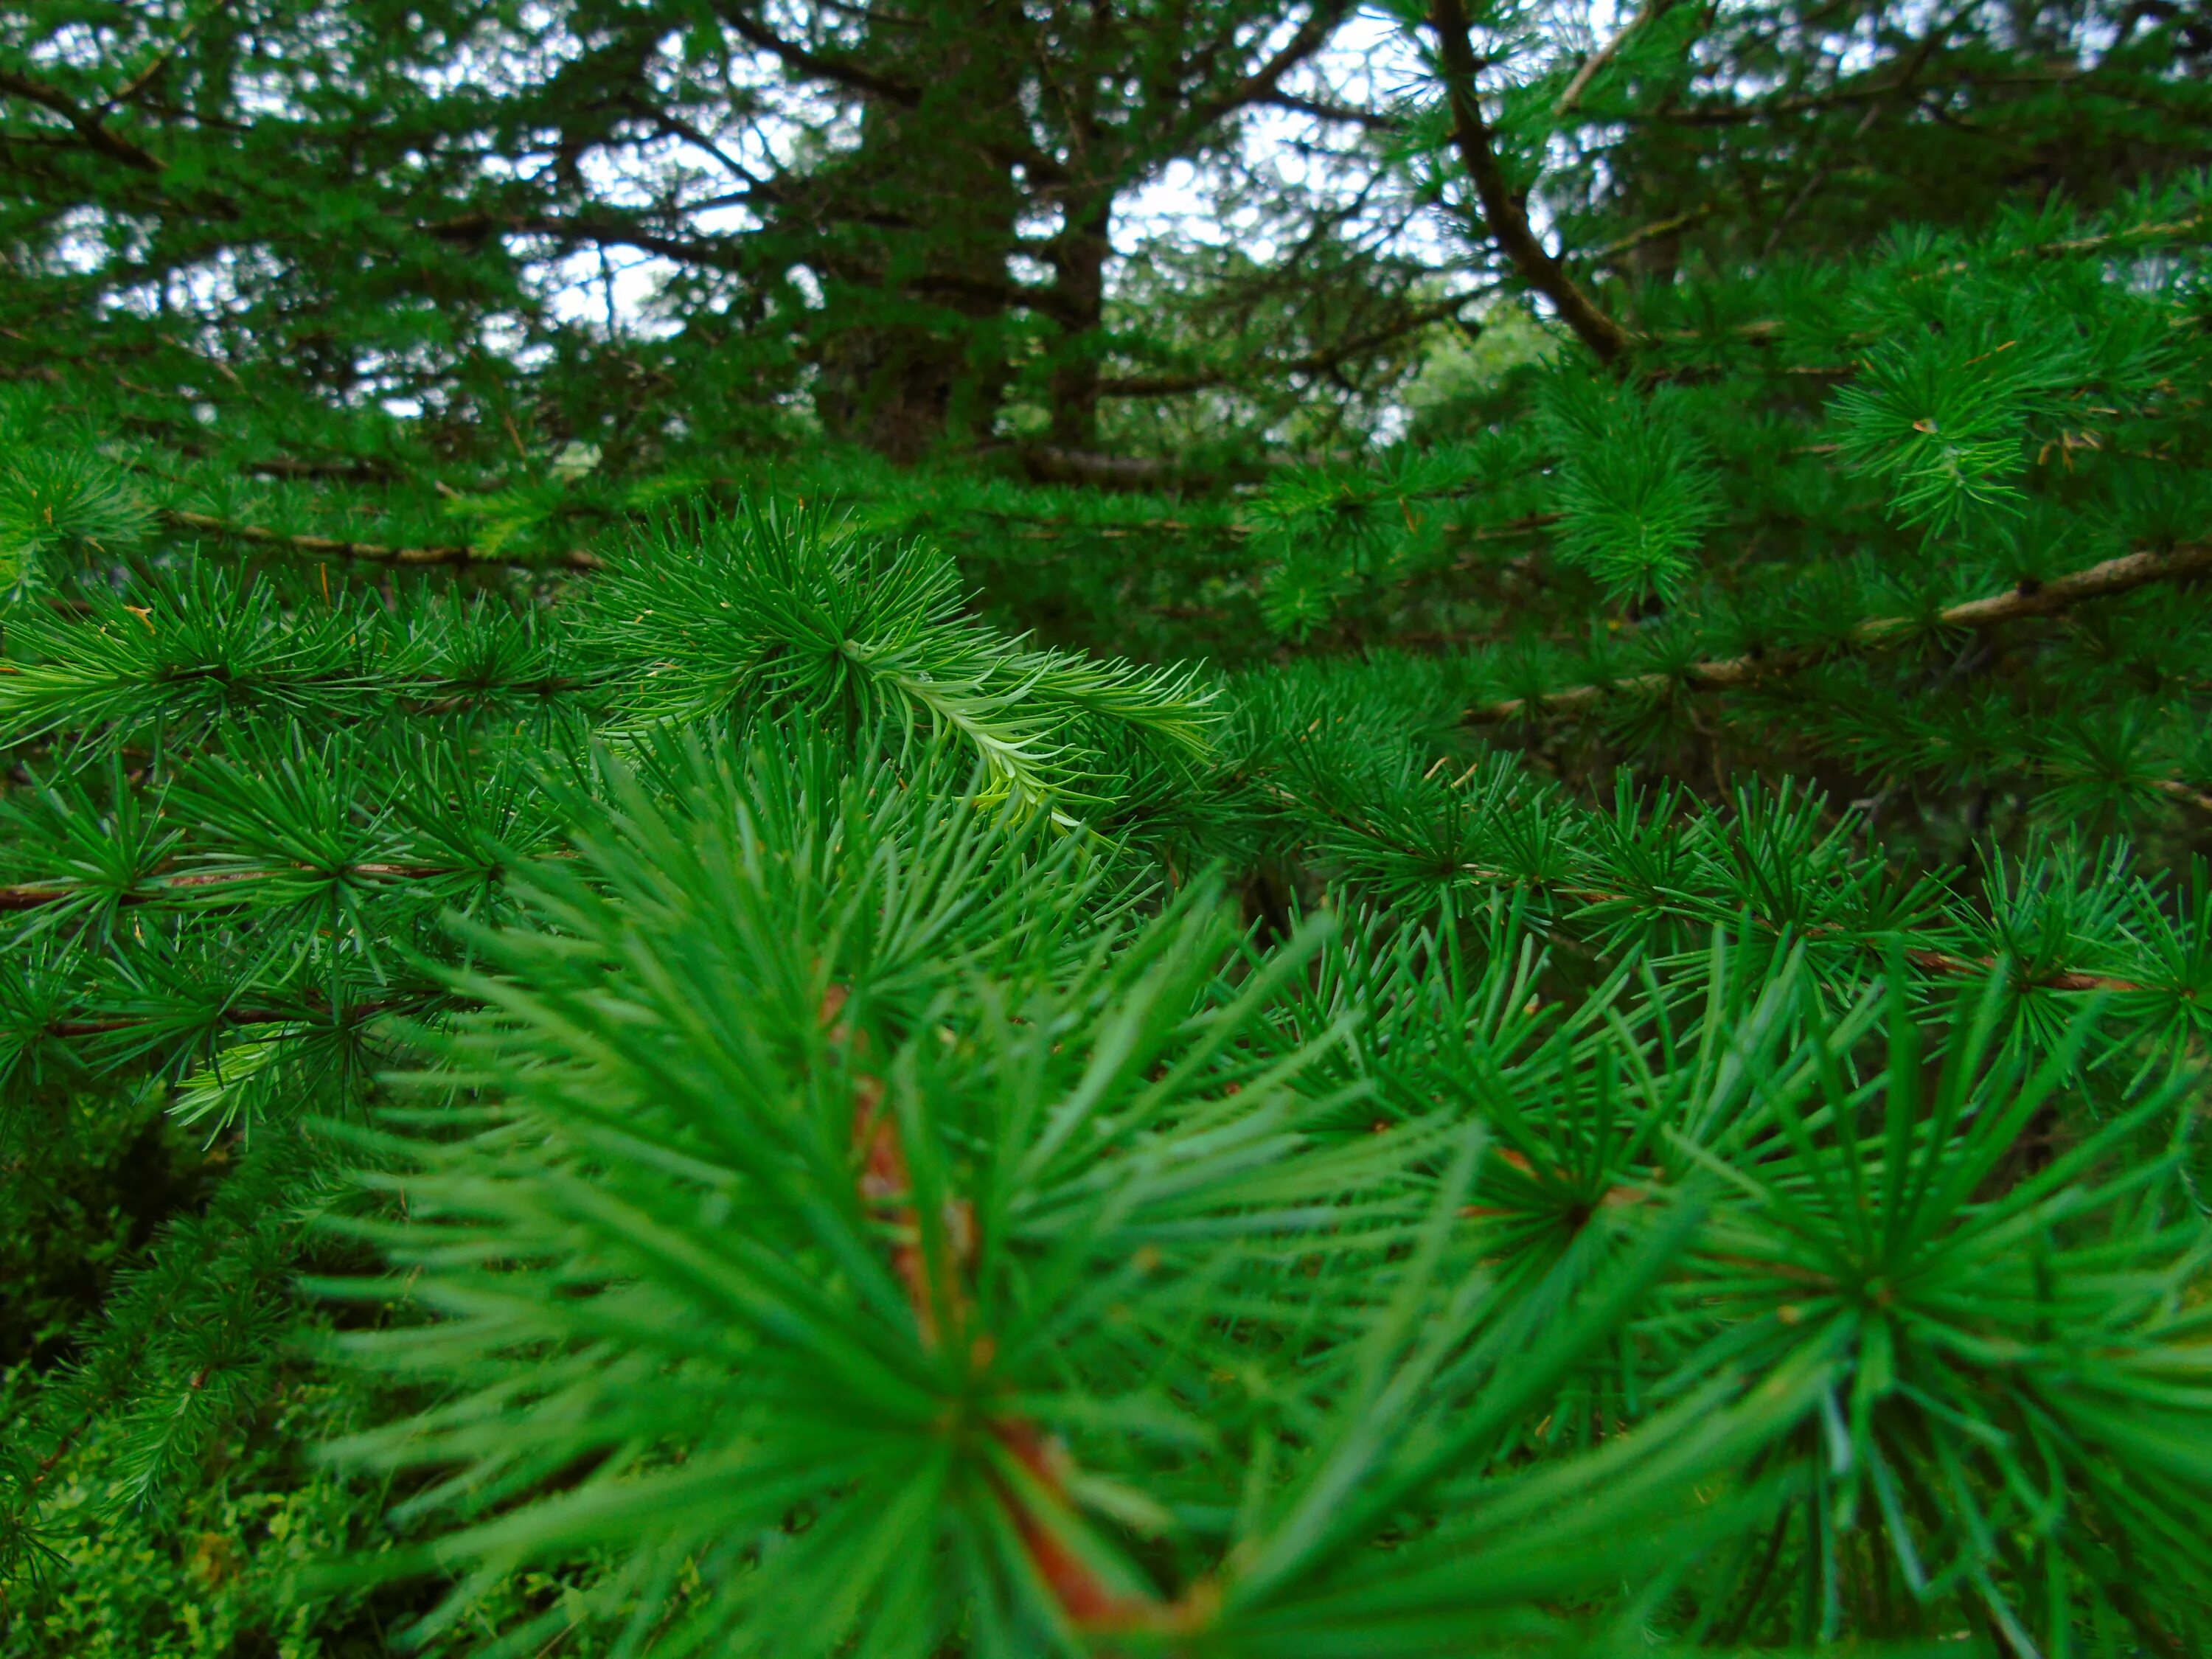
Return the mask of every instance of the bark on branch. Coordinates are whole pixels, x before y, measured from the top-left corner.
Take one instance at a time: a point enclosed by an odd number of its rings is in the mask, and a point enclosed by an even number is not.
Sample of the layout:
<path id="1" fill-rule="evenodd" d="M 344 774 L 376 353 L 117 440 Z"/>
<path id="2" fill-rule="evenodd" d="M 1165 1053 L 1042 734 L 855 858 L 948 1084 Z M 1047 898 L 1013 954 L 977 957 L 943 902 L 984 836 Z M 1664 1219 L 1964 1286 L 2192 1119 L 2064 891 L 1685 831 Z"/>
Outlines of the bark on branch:
<path id="1" fill-rule="evenodd" d="M 1267 61 L 1216 98 L 1195 103 L 1184 121 L 1185 131 L 1200 131 L 1242 108 L 1276 99 L 1281 77 L 1323 47 L 1342 21 L 1348 9 L 1346 0 L 1322 0 L 1290 38 Z"/>
<path id="2" fill-rule="evenodd" d="M 60 89 L 12 71 L 0 70 L 0 94 L 19 97 L 42 106 L 67 122 L 87 149 L 143 172 L 156 174 L 165 172 L 166 163 L 145 149 L 107 128 L 95 112 L 86 109 Z"/>
<path id="3" fill-rule="evenodd" d="M 386 884 L 428 880 L 465 873 L 462 866 L 416 862 L 364 862 L 320 871 L 305 864 L 201 870 L 159 876 L 112 895 L 115 904 L 133 908 L 179 901 L 212 891 L 222 902 L 223 889 L 316 874 L 364 883 Z M 0 912 L 23 912 L 58 904 L 98 891 L 81 885 L 31 884 L 0 887 Z"/>
<path id="4" fill-rule="evenodd" d="M 1481 110 L 1476 80 L 1478 64 L 1470 38 L 1470 27 L 1462 0 L 1431 0 L 1430 19 L 1438 43 L 1438 59 L 1444 76 L 1455 147 L 1475 187 L 1487 228 L 1521 277 L 1551 301 L 1565 321 L 1603 363 L 1613 364 L 1627 351 L 1631 340 L 1622 326 L 1596 306 L 1536 236 L 1498 155 L 1492 131 Z"/>
<path id="5" fill-rule="evenodd" d="M 281 547 L 301 553 L 409 566 L 471 565 L 526 568 L 543 568 L 533 562 L 501 558 L 465 544 L 409 547 L 287 533 L 256 525 L 236 523 L 203 514 L 164 508 L 161 516 L 172 526 L 255 544 Z M 585 549 L 571 549 L 543 563 L 579 571 L 599 568 L 603 561 Z"/>
<path id="6" fill-rule="evenodd" d="M 1859 623 L 1838 640 L 1799 648 L 1701 661 L 1679 670 L 1655 672 L 1571 687 L 1530 697 L 1508 699 L 1470 708 L 1461 717 L 1466 724 L 1490 724 L 1540 713 L 1580 713 L 1616 695 L 1661 695 L 1671 690 L 1713 690 L 1733 689 L 1802 669 L 1836 656 L 1901 645 L 1932 629 L 1984 629 L 2021 619 L 2051 615 L 2089 600 L 2118 595 L 2153 583 L 2212 572 L 2212 539 L 2122 556 L 2045 583 L 2026 583 L 2002 593 L 1949 606 L 1930 619 L 1911 617 L 1877 617 Z"/>
<path id="7" fill-rule="evenodd" d="M 1097 390 L 1100 397 L 1136 398 L 1182 395 L 1223 386 L 1284 375 L 1328 374 L 1369 353 L 1375 352 L 1430 325 L 1457 318 L 1480 293 L 1465 293 L 1412 310 L 1388 324 L 1321 350 L 1294 358 L 1261 359 L 1237 366 L 1188 373 L 1101 378 Z"/>

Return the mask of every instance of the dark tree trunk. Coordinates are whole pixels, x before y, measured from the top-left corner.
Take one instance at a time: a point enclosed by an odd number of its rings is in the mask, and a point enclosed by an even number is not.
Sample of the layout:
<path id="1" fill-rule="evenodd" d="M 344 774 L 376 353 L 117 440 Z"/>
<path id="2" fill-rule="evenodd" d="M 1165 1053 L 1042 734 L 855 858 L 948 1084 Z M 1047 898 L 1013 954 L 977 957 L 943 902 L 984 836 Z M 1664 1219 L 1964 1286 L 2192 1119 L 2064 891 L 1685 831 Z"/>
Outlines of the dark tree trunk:
<path id="1" fill-rule="evenodd" d="M 1051 434 L 1054 444 L 1070 450 L 1088 451 L 1097 447 L 1099 374 L 1098 346 L 1104 319 L 1105 273 L 1110 252 L 1112 199 L 1109 195 L 1092 204 L 1071 204 L 1067 222 L 1054 250 L 1056 309 L 1068 334 L 1061 343 L 1062 357 L 1055 368 L 1051 384 Z"/>
<path id="2" fill-rule="evenodd" d="M 817 412 L 830 431 L 907 465 L 945 445 L 963 446 L 989 436 L 1006 380 L 1003 322 L 1014 295 L 1007 263 L 1016 246 L 1021 199 L 1002 142 L 1019 134 L 1024 21 L 1008 0 L 975 0 L 975 3 L 933 9 L 928 34 L 887 41 L 886 72 L 927 90 L 916 107 L 872 102 L 865 112 L 859 149 L 830 172 L 822 217 L 836 222 L 835 251 L 823 263 L 827 305 L 818 345 Z"/>

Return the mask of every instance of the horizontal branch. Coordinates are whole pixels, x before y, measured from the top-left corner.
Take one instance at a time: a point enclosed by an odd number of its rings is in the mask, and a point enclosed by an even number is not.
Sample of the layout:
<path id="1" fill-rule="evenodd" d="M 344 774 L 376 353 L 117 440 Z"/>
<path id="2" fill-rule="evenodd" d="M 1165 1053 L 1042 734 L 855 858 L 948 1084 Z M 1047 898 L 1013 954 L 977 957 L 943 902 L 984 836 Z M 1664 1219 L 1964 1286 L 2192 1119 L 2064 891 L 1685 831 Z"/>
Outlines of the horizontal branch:
<path id="1" fill-rule="evenodd" d="M 781 35 L 738 4 L 717 5 L 714 12 L 738 36 L 750 45 L 772 55 L 787 68 L 810 78 L 824 80 L 907 109 L 919 106 L 922 95 L 920 89 L 890 79 L 845 56 L 825 56 Z"/>
<path id="2" fill-rule="evenodd" d="M 1210 127 L 1239 110 L 1280 97 L 1279 82 L 1288 72 L 1321 51 L 1340 26 L 1349 9 L 1346 0 L 1319 0 L 1286 42 L 1264 63 L 1215 96 L 1195 100 L 1173 131 L 1187 138 Z"/>
<path id="3" fill-rule="evenodd" d="M 1540 878 L 1481 864 L 1461 863 L 1454 872 L 1483 884 L 1545 896 L 1592 908 L 1628 906 L 1663 909 L 1669 904 L 1668 897 Z M 2022 988 L 2069 992 L 2136 993 L 2151 988 L 2136 981 L 2076 969 L 2057 969 L 2015 980 Z M 1317 800 L 1309 799 L 1273 782 L 1261 781 L 1261 789 L 1284 806 L 1319 814 L 1383 847 L 1401 844 L 1394 830 L 1378 827 Z M 1905 958 L 1924 972 L 1954 978 L 1982 978 L 2001 966 L 1994 956 L 1970 957 L 1932 947 L 1905 949 Z M 1832 927 L 1820 924 L 1802 927 L 1753 912 L 1749 919 L 1779 939 L 1791 934 L 1846 944 L 1869 953 L 1886 952 L 1893 942 L 1887 936 L 1845 936 Z M 1480 769 L 1480 763 L 1446 787 L 1456 790 Z M 1697 906 L 1677 906 L 1682 915 L 1698 915 Z M 1444 763 L 1441 757 L 1427 775 L 1433 775 Z"/>
<path id="4" fill-rule="evenodd" d="M 157 880 L 134 886 L 113 896 L 115 903 L 129 907 L 150 905 L 179 895 L 189 895 L 267 880 L 319 874 L 335 879 L 358 878 L 378 882 L 424 880 L 467 872 L 463 866 L 416 863 L 365 862 L 328 870 L 302 864 L 197 871 L 165 876 Z M 0 887 L 0 912 L 21 912 L 53 906 L 95 890 L 86 887 L 32 884 Z M 496 877 L 500 867 L 492 866 L 484 872 Z"/>
<path id="5" fill-rule="evenodd" d="M 2077 993 L 2096 992 L 2135 993 L 2149 988 L 2140 983 L 2123 978 L 2079 970 L 2057 969 L 2017 981 L 2028 988 Z M 1954 978 L 1981 979 L 1997 969 L 2000 962 L 1994 957 L 1969 957 L 1936 950 L 1915 949 L 1905 951 L 1905 958 L 1926 971 Z"/>
<path id="6" fill-rule="evenodd" d="M 1429 19 L 1437 42 L 1437 60 L 1444 82 L 1455 149 L 1473 183 L 1489 234 L 1525 283 L 1550 300 L 1561 318 L 1603 363 L 1613 364 L 1630 349 L 1627 332 L 1576 283 L 1561 259 L 1553 257 L 1538 238 L 1494 145 L 1492 131 L 1482 112 L 1476 79 L 1479 65 L 1470 39 L 1470 24 L 1462 0 L 1431 0 Z"/>
<path id="7" fill-rule="evenodd" d="M 1469 292 L 1418 307 L 1382 326 L 1322 349 L 1295 358 L 1258 359 L 1232 367 L 1181 374 L 1101 378 L 1096 389 L 1098 396 L 1128 398 L 1180 395 L 1273 376 L 1327 374 L 1367 353 L 1376 351 L 1425 327 L 1456 318 L 1478 295 Z"/>
<path id="8" fill-rule="evenodd" d="M 572 549 L 544 564 L 494 556 L 467 544 L 397 546 L 318 536 L 286 533 L 259 526 L 234 522 L 203 514 L 163 508 L 161 516 L 174 527 L 217 535 L 257 545 L 276 546 L 310 555 L 418 567 L 452 565 L 495 566 L 520 568 L 541 568 L 550 565 L 578 570 L 599 568 L 604 562 L 586 549 Z"/>
<path id="9" fill-rule="evenodd" d="M 742 269 L 741 250 L 729 242 L 669 235 L 622 220 L 475 212 L 422 224 L 422 231 L 443 241 L 477 245 L 495 235 L 540 235 L 561 242 L 607 247 L 629 247 L 681 264 L 732 271 Z"/>
<path id="10" fill-rule="evenodd" d="M 1035 483 L 1085 484 L 1103 489 L 1142 491 L 1174 489 L 1212 483 L 1212 477 L 1173 459 L 1119 455 L 1044 445 L 1028 445 L 1020 448 L 1020 458 L 1027 476 Z"/>
<path id="11" fill-rule="evenodd" d="M 2152 780 L 2149 787 L 2184 805 L 2212 813 L 2212 792 L 2180 780 L 2170 779 Z"/>
<path id="12" fill-rule="evenodd" d="M 2183 544 L 2169 550 L 2134 552 L 2044 583 L 2027 582 L 2004 592 L 1948 607 L 1931 618 L 1891 617 L 1863 621 L 1838 640 L 1794 649 L 1705 660 L 1676 670 L 1652 672 L 1477 706 L 1462 714 L 1463 724 L 1490 724 L 1540 713 L 1580 713 L 1618 695 L 1661 695 L 1673 690 L 1713 690 L 1733 689 L 1795 672 L 1841 654 L 1888 648 L 1937 629 L 1988 629 L 2014 621 L 2053 614 L 2087 601 L 2117 595 L 2154 583 L 2212 572 L 2212 540 Z"/>
<path id="13" fill-rule="evenodd" d="M 1338 105 L 1278 89 L 1255 100 L 1258 104 L 1304 114 L 1324 122 L 1355 125 L 1371 131 L 1397 132 L 1404 125 L 1396 116 L 1383 112 Z"/>
<path id="14" fill-rule="evenodd" d="M 1834 88 L 1823 93 L 1741 103 L 1671 106 L 1650 113 L 1632 112 L 1610 118 L 1636 122 L 1697 126 L 1717 126 L 1773 121 L 1784 117 L 1887 100 L 1906 92 L 1918 97 L 1954 90 L 2057 85 L 2081 78 L 2087 71 L 2069 68 L 2052 71 L 1990 75 L 1960 70 L 1945 78 L 1914 82 L 1891 80 Z"/>
<path id="15" fill-rule="evenodd" d="M 63 91 L 13 71 L 0 70 L 0 94 L 21 98 L 41 106 L 68 122 L 85 148 L 140 171 L 157 174 L 166 171 L 166 163 L 146 149 L 108 129 L 94 112 L 85 109 Z"/>
<path id="16" fill-rule="evenodd" d="M 333 1011 L 325 1005 L 311 1006 L 304 1012 L 249 1006 L 227 1006 L 216 1012 L 215 1022 L 226 1026 L 295 1025 L 306 1018 L 328 1018 Z M 56 1021 L 44 1028 L 48 1035 L 64 1039 L 107 1035 L 167 1022 L 167 1016 L 134 1016 L 109 1018 Z M 349 1021 L 370 1018 L 410 1004 L 378 999 L 344 1005 L 342 1012 Z"/>
<path id="17" fill-rule="evenodd" d="M 2120 252 L 2201 235 L 2212 231 L 2212 214 L 2199 214 L 2172 220 L 2126 227 L 2088 236 L 2057 240 L 2016 248 L 2002 254 L 2001 263 L 2061 258 Z M 1791 325 L 1783 318 L 1765 318 L 1722 326 L 1717 334 L 1757 344 L 1784 335 Z M 1914 273 L 1908 280 L 1916 283 L 1946 280 L 1961 276 L 1975 267 L 1971 260 L 1957 259 Z M 1691 342 L 1711 338 L 1716 331 L 1677 328 L 1652 337 L 1668 342 Z M 1858 364 L 1821 368 L 1796 368 L 1784 373 L 1850 375 L 1859 372 Z M 1839 344 L 1870 343 L 1880 337 L 1878 331 L 1861 331 L 1838 336 Z M 1624 244 L 1618 243 L 1592 257 L 1600 259 L 1620 250 Z"/>

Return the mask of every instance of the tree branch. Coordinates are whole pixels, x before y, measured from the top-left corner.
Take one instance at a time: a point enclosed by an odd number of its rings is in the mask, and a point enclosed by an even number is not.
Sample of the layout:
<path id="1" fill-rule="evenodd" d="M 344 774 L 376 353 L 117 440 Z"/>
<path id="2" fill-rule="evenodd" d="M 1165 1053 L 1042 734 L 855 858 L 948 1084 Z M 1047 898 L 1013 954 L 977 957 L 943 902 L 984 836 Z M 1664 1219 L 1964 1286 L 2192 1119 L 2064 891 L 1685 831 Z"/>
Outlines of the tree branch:
<path id="1" fill-rule="evenodd" d="M 1455 874 L 1506 889 L 1545 894 L 1585 905 L 1664 907 L 1667 901 L 1647 893 L 1634 893 L 1528 875 L 1525 872 L 1465 862 L 1454 867 Z M 1322 800 L 1297 794 L 1272 781 L 1261 781 L 1261 788 L 1285 806 L 1324 817 L 1386 848 L 1403 844 L 1393 828 L 1365 822 Z M 2136 981 L 2083 970 L 2061 968 L 2014 980 L 2022 988 L 2069 992 L 2138 993 L 2148 988 Z M 1995 956 L 1968 957 L 1936 948 L 1907 949 L 1905 958 L 1927 973 L 1957 978 L 1984 978 L 1999 965 Z M 1778 937 L 1792 931 L 1792 924 L 1752 912 L 1751 921 Z M 1888 950 L 1887 939 L 1863 938 L 1849 941 L 1870 954 Z M 1802 929 L 1802 938 L 1833 937 L 1835 928 L 1816 926 Z M 1472 769 L 1448 787 L 1462 787 L 1476 770 Z M 1441 758 L 1431 773 L 1441 769 Z"/>
<path id="2" fill-rule="evenodd" d="M 1481 111 L 1476 81 L 1477 64 L 1462 0 L 1431 0 L 1431 21 L 1438 40 L 1438 55 L 1446 85 L 1456 149 L 1474 185 L 1488 229 L 1522 279 L 1552 301 L 1564 320 L 1605 364 L 1613 364 L 1626 352 L 1630 343 L 1626 331 L 1589 298 L 1536 236 L 1498 159 L 1490 130 Z"/>
<path id="3" fill-rule="evenodd" d="M 1639 246 L 1686 228 L 1711 216 L 1714 210 L 1712 204 L 1705 204 L 1695 209 L 1645 225 L 1589 255 L 1593 263 L 1614 258 Z"/>
<path id="4" fill-rule="evenodd" d="M 1672 107 L 1646 114 L 1631 112 L 1617 118 L 1632 122 L 1697 126 L 1720 126 L 1772 120 L 1790 115 L 1809 113 L 1868 101 L 1880 102 L 1907 89 L 1923 94 L 1948 90 L 2064 84 L 2081 77 L 2087 71 L 2068 70 L 1990 76 L 1963 70 L 1951 76 L 1907 85 L 1897 79 L 1771 100 Z"/>
<path id="5" fill-rule="evenodd" d="M 892 80 L 844 57 L 826 57 L 781 36 L 732 3 L 716 6 L 716 14 L 742 39 L 775 57 L 788 68 L 813 79 L 827 81 L 907 110 L 921 106 L 923 91 Z M 984 143 L 981 151 L 1006 165 L 1024 167 L 1034 179 L 1045 184 L 1065 182 L 1068 174 L 1060 161 L 1033 146 Z"/>
<path id="6" fill-rule="evenodd" d="M 1185 123 L 1187 131 L 1200 131 L 1241 107 L 1274 99 L 1280 77 L 1321 48 L 1337 28 L 1347 9 L 1346 0 L 1321 0 L 1288 41 L 1264 64 L 1215 99 L 1194 104 Z"/>
<path id="7" fill-rule="evenodd" d="M 137 907 L 157 904 L 191 894 L 299 875 L 319 873 L 380 883 L 419 881 L 465 873 L 461 866 L 422 863 L 368 862 L 328 871 L 300 863 L 272 867 L 241 867 L 188 872 L 159 878 L 148 885 L 134 886 L 114 896 L 119 906 Z M 85 895 L 87 888 L 33 884 L 0 887 L 0 912 L 19 912 L 44 908 Z"/>
<path id="8" fill-rule="evenodd" d="M 1791 650 L 1702 661 L 1677 671 L 1656 672 L 1478 706 L 1461 716 L 1465 724 L 1490 724 L 1540 713 L 1579 713 L 1617 695 L 1656 695 L 1677 688 L 1691 690 L 1726 690 L 1797 671 L 1842 653 L 1888 648 L 1916 638 L 1929 629 L 1987 629 L 2017 620 L 2054 614 L 2083 602 L 2118 595 L 2153 583 L 2212 572 L 2212 540 L 2179 545 L 2167 551 L 2141 551 L 2118 557 L 2045 583 L 2025 583 L 2004 592 L 1948 607 L 1930 621 L 1911 617 L 1876 617 L 1859 623 L 1839 641 Z"/>
<path id="9" fill-rule="evenodd" d="M 716 13 L 744 40 L 773 55 L 787 66 L 814 78 L 830 81 L 908 109 L 917 106 L 922 100 L 921 91 L 890 80 L 845 58 L 823 57 L 781 36 L 735 5 L 717 6 Z"/>
<path id="10" fill-rule="evenodd" d="M 1261 360 L 1235 368 L 1171 374 L 1102 379 L 1097 390 L 1100 396 L 1139 397 L 1178 395 L 1259 377 L 1297 374 L 1325 374 L 1353 359 L 1433 324 L 1455 317 L 1475 295 L 1462 295 L 1413 310 L 1389 325 L 1320 351 L 1293 359 Z"/>
<path id="11" fill-rule="evenodd" d="M 304 1012 L 249 1006 L 225 1006 L 214 1013 L 214 1022 L 228 1026 L 299 1024 L 305 1018 L 331 1018 L 336 1012 L 315 998 Z M 56 1022 L 45 1028 L 48 1034 L 64 1039 L 107 1035 L 169 1022 L 169 1016 L 156 1014 Z M 412 1005 L 395 999 L 360 1001 L 344 1005 L 342 1012 L 346 1019 L 356 1021 Z"/>
<path id="12" fill-rule="evenodd" d="M 629 246 L 684 264 L 729 270 L 740 268 L 738 251 L 725 244 L 667 235 L 617 221 L 549 217 L 476 212 L 422 225 L 424 233 L 444 240 L 474 243 L 496 234 L 544 235 L 563 242 L 580 242 L 605 246 Z M 723 205 L 736 198 L 720 198 Z"/>
<path id="13" fill-rule="evenodd" d="M 160 515 L 173 526 L 256 544 L 282 547 L 303 553 L 408 566 L 473 565 L 527 568 L 543 568 L 530 562 L 495 557 L 466 544 L 405 547 L 282 532 L 259 526 L 236 523 L 201 514 L 164 507 Z M 546 562 L 574 570 L 597 569 L 604 562 L 585 549 L 572 549 Z"/>
<path id="14" fill-rule="evenodd" d="M 94 112 L 85 109 L 61 90 L 10 70 L 0 70 L 0 92 L 38 104 L 67 121 L 86 148 L 139 170 L 157 175 L 166 170 L 166 163 L 144 149 L 110 131 Z"/>
<path id="15" fill-rule="evenodd" d="M 1554 121 L 1562 120 L 1575 111 L 1590 84 L 1612 62 L 1630 39 L 1667 10 L 1672 0 L 1649 0 L 1634 18 L 1581 64 L 1556 102 L 1553 112 Z"/>
<path id="16" fill-rule="evenodd" d="M 1252 102 L 1305 114 L 1323 121 L 1357 125 L 1372 131 L 1398 131 L 1403 125 L 1397 118 L 1383 112 L 1358 109 L 1276 90 Z"/>
<path id="17" fill-rule="evenodd" d="M 2157 779 L 2151 781 L 2149 787 L 2183 804 L 2212 814 L 2212 793 L 2179 779 Z"/>

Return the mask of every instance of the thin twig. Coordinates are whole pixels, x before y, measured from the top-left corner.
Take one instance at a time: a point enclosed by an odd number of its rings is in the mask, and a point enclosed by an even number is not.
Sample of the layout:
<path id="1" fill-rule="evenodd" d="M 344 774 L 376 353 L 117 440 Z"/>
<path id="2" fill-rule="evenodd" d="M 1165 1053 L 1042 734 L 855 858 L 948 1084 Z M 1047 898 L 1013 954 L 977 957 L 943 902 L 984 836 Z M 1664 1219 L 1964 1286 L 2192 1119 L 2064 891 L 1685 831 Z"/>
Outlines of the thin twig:
<path id="1" fill-rule="evenodd" d="M 2183 781 L 2172 779 L 2150 780 L 2149 787 L 2184 804 L 2208 812 L 2212 812 L 2212 793 Z"/>
<path id="2" fill-rule="evenodd" d="M 367 862 L 325 870 L 304 864 L 196 871 L 163 876 L 112 895 L 114 903 L 131 908 L 154 904 L 177 895 L 309 874 L 321 874 L 334 879 L 361 878 L 380 882 L 426 880 L 466 872 L 463 866 L 421 863 Z M 99 890 L 87 886 L 62 886 L 33 884 L 0 887 L 0 912 L 22 912 L 58 904 Z M 484 872 L 495 878 L 503 870 L 496 865 Z"/>
<path id="3" fill-rule="evenodd" d="M 1621 48 L 1631 38 L 1667 10 L 1672 0 L 1650 0 L 1630 21 L 1581 64 L 1553 107 L 1553 120 L 1562 120 L 1574 112 L 1589 87 L 1601 72 L 1614 60 Z"/>

